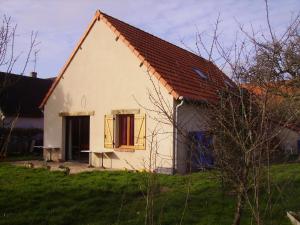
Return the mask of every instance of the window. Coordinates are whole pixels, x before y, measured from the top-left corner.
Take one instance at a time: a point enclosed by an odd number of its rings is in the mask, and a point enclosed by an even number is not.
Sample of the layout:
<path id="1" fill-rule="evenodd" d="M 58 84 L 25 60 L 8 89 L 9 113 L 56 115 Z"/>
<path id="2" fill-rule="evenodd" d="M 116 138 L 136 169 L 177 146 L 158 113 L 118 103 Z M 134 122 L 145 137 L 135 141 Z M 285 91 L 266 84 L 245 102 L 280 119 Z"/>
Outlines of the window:
<path id="1" fill-rule="evenodd" d="M 193 69 L 202 79 L 206 79 L 207 81 L 208 77 L 206 73 L 205 73 L 201 70 L 197 68 L 193 68 Z"/>
<path id="2" fill-rule="evenodd" d="M 123 115 L 118 115 L 118 117 L 119 133 L 118 138 L 119 146 L 134 146 L 134 115 L 132 114 L 121 114 Z"/>
<path id="3" fill-rule="evenodd" d="M 146 148 L 146 114 L 135 113 L 131 110 L 115 110 L 112 114 L 114 115 L 105 115 L 104 120 L 104 147 L 114 149 L 123 149 L 121 148 L 127 149 L 142 150 Z"/>
<path id="4" fill-rule="evenodd" d="M 224 81 L 226 86 L 229 88 L 233 88 L 234 87 L 232 83 L 227 80 Z"/>

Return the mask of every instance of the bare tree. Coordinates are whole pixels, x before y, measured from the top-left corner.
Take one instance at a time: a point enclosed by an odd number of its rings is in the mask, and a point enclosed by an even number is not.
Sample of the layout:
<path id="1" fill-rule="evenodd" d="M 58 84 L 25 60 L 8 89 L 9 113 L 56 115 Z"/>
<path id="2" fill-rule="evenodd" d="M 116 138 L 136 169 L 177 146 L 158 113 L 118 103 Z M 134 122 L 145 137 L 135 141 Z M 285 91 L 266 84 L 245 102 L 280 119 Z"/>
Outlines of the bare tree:
<path id="1" fill-rule="evenodd" d="M 271 208 L 272 200 L 268 201 L 266 205 L 262 204 L 263 189 L 267 190 L 265 195 L 271 196 L 272 188 L 271 176 L 268 168 L 279 152 L 281 142 L 280 135 L 283 129 L 291 124 L 299 124 L 300 114 L 300 53 L 299 49 L 300 39 L 299 34 L 300 22 L 299 15 L 293 18 L 290 24 L 281 36 L 277 35 L 273 30 L 269 16 L 268 2 L 265 0 L 267 32 L 256 32 L 253 27 L 252 32 L 248 32 L 240 25 L 240 34 L 236 35 L 232 45 L 228 48 L 223 45 L 218 29 L 220 22 L 220 16 L 216 21 L 213 32 L 211 44 L 207 45 L 201 32 L 197 32 L 196 39 L 196 49 L 199 55 L 203 56 L 227 71 L 232 81 L 225 82 L 223 87 L 218 90 L 218 100 L 214 102 L 209 102 L 206 107 L 209 124 L 214 137 L 214 155 L 216 167 L 219 171 L 218 176 L 226 186 L 236 194 L 236 205 L 232 225 L 240 224 L 244 207 L 249 208 L 255 224 L 264 224 L 265 215 Z M 182 140 L 186 143 L 188 139 L 184 124 L 175 124 L 174 115 L 160 91 L 159 85 L 152 81 L 154 91 L 149 92 L 149 99 L 154 107 L 149 110 L 157 114 L 157 121 L 172 124 L 180 134 Z M 195 103 L 195 112 L 200 108 Z"/>
<path id="2" fill-rule="evenodd" d="M 25 72 L 32 56 L 33 51 L 39 52 L 35 50 L 39 43 L 37 43 L 37 32 L 31 32 L 29 47 L 27 51 L 17 52 L 15 48 L 16 44 L 17 30 L 17 24 L 13 23 L 12 18 L 4 15 L 1 22 L 0 27 L 0 69 L 4 75 L 1 79 L 0 84 L 0 97 L 7 87 L 14 85 L 15 79 L 11 79 L 10 75 L 15 68 L 17 62 L 21 60 L 22 61 L 20 65 L 21 71 L 22 76 Z M 4 132 L 8 134 L 2 134 L 0 138 L 1 138 L 0 152 L 0 158 L 5 157 L 10 136 L 16 122 L 18 116 L 13 120 L 13 121 L 8 128 L 9 132 Z M 3 118 L 1 115 L 1 121 Z M 24 59 L 21 57 L 24 56 Z"/>
<path id="3" fill-rule="evenodd" d="M 220 172 L 222 180 L 233 188 L 236 194 L 236 208 L 233 221 L 234 225 L 240 224 L 243 209 L 245 205 L 249 207 L 256 224 L 263 224 L 263 215 L 264 209 L 261 202 L 262 187 L 267 183 L 268 194 L 271 194 L 269 166 L 273 157 L 278 150 L 280 143 L 279 135 L 284 127 L 291 123 L 299 124 L 299 96 L 300 74 L 299 29 L 300 21 L 297 15 L 280 38 L 273 32 L 268 14 L 268 4 L 266 0 L 267 24 L 269 28 L 268 34 L 261 33 L 262 39 L 257 37 L 254 31 L 250 33 L 246 32 L 241 25 L 240 29 L 245 38 L 238 46 L 237 41 L 229 51 L 225 49 L 218 37 L 214 35 L 216 49 L 220 56 L 230 69 L 231 78 L 235 81 L 235 85 L 225 87 L 219 91 L 219 102 L 209 104 L 211 126 L 215 139 L 214 155 L 216 160 L 216 165 Z"/>

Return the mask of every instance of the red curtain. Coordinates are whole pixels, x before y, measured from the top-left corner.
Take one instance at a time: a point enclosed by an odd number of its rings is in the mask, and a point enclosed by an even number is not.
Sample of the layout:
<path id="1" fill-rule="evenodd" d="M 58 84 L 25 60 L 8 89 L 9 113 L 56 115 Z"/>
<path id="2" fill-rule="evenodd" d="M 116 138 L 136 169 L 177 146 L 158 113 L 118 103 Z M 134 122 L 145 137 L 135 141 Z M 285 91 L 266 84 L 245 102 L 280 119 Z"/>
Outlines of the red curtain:
<path id="1" fill-rule="evenodd" d="M 127 145 L 125 146 L 132 145 L 130 146 L 134 145 L 134 115 L 128 114 L 124 114 L 126 115 L 119 115 L 119 144 L 122 145 Z M 129 137 L 129 141 L 128 139 Z"/>
<path id="2" fill-rule="evenodd" d="M 133 146 L 134 144 L 134 115 L 130 115 L 130 132 L 129 136 L 130 134 L 129 138 L 130 136 L 129 141 L 129 145 Z"/>
<path id="3" fill-rule="evenodd" d="M 124 115 L 120 115 L 119 120 L 119 144 L 122 145 L 127 145 L 127 117 Z"/>

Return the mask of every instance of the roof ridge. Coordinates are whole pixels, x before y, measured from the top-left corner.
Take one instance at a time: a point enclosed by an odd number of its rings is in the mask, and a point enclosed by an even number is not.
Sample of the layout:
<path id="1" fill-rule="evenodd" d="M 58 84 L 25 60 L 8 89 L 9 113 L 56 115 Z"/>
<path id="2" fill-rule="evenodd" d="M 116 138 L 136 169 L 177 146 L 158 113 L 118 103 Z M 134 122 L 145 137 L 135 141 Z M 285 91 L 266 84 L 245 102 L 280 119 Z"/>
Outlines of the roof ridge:
<path id="1" fill-rule="evenodd" d="M 7 72 L 0 71 L 0 76 L 12 76 L 17 77 L 21 79 L 22 78 L 28 79 L 41 80 L 45 80 L 52 79 L 52 77 L 48 78 L 34 77 L 33 77 L 26 75 L 22 74 L 18 74 Z"/>
<path id="2" fill-rule="evenodd" d="M 186 52 L 207 62 L 211 62 L 210 61 L 200 56 L 195 53 L 181 47 L 164 39 L 146 31 L 141 29 L 142 28 L 137 27 L 133 25 L 123 21 L 110 15 L 105 13 L 98 9 L 96 13 L 98 12 L 105 17 L 110 17 L 122 23 L 139 30 L 140 31 L 149 35 L 153 36 L 153 37 L 158 39 L 170 45 L 172 45 L 180 50 L 186 51 Z"/>

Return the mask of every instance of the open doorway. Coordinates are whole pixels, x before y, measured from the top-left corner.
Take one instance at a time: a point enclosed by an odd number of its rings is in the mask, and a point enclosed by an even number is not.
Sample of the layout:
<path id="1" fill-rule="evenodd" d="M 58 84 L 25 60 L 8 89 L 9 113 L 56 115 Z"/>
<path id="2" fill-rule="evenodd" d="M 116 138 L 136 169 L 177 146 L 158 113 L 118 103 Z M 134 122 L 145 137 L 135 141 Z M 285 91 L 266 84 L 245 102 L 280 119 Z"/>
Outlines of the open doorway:
<path id="1" fill-rule="evenodd" d="M 88 116 L 68 116 L 64 118 L 66 119 L 66 123 L 65 147 L 65 159 L 66 161 L 73 160 L 82 162 L 86 162 L 85 163 L 89 161 L 89 153 L 85 151 L 89 150 L 90 130 L 90 117 Z"/>

